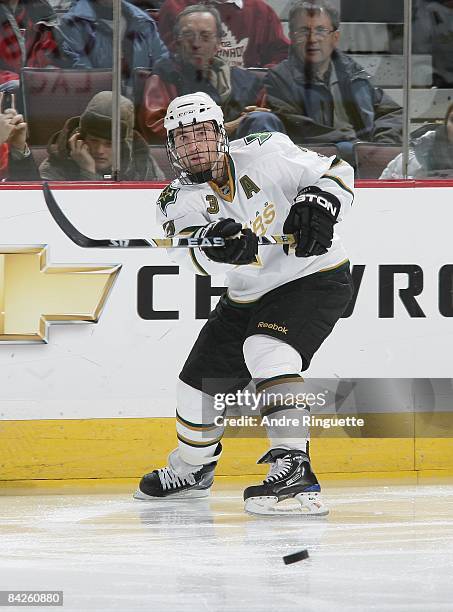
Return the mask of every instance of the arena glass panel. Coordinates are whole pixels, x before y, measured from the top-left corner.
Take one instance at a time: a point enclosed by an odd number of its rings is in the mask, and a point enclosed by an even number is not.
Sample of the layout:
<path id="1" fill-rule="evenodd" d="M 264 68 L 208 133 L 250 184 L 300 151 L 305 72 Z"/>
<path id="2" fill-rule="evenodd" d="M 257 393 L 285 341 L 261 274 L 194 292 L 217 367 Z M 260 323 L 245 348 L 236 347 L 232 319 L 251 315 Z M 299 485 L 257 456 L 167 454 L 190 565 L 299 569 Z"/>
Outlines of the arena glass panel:
<path id="1" fill-rule="evenodd" d="M 77 152 L 69 141 L 80 127 L 76 122 L 66 126 L 72 133 L 65 138 L 65 124 L 70 118 L 80 117 L 95 94 L 101 91 L 112 91 L 112 35 L 97 58 L 86 58 L 74 53 L 75 37 L 72 31 L 70 16 L 77 6 L 56 6 L 56 17 L 65 36 L 56 40 L 54 50 L 44 66 L 34 67 L 32 54 L 19 70 L 17 82 L 2 88 L 2 111 L 12 107 L 23 116 L 26 124 L 26 144 L 21 151 L 30 151 L 25 164 L 19 153 L 12 154 L 7 135 L 2 137 L 2 180 L 25 182 L 44 178 L 77 181 L 147 180 L 168 181 L 174 176 L 166 154 L 164 143 L 146 139 L 139 119 L 146 83 L 150 77 L 154 60 L 133 62 L 128 66 L 123 60 L 121 94 L 132 103 L 133 110 L 122 109 L 129 119 L 122 122 L 125 132 L 130 129 L 130 116 L 135 115 L 134 135 L 123 133 L 120 153 L 121 168 L 117 175 L 107 165 L 113 151 L 96 153 L 99 171 L 92 172 L 85 145 L 77 138 Z M 435 7 L 413 2 L 412 7 L 412 47 L 409 136 L 405 144 L 409 149 L 408 178 L 452 178 L 449 149 L 451 138 L 447 126 L 447 113 L 453 92 L 453 69 L 451 65 L 451 9 L 447 3 L 437 3 Z M 389 13 L 382 8 L 382 15 L 376 14 L 376 6 L 369 16 L 363 13 L 355 17 L 349 2 L 331 2 L 341 12 L 337 50 L 371 77 L 369 82 L 381 92 L 381 107 L 393 103 L 400 107 L 405 105 L 405 55 L 403 45 L 404 0 L 399 0 L 389 21 Z M 316 148 L 322 153 L 322 147 L 336 145 L 340 154 L 354 165 L 358 179 L 405 178 L 399 147 L 403 148 L 403 142 L 396 139 L 398 117 L 390 117 L 386 125 L 385 114 L 379 118 L 382 129 L 373 133 L 362 131 L 352 143 L 339 144 L 338 137 L 328 133 L 318 138 L 286 130 L 299 145 Z M 284 33 L 289 36 L 289 3 L 269 3 L 281 20 Z M 42 168 L 48 166 L 49 145 L 60 164 L 58 172 L 43 175 Z M 113 150 L 117 149 L 111 138 L 111 129 L 96 124 L 96 117 L 90 117 L 90 127 L 99 133 L 95 138 L 109 135 Z M 254 77 L 264 80 L 269 68 L 245 67 Z M 157 11 L 148 11 L 147 16 L 159 24 Z M 135 165 L 130 159 L 137 150 L 137 141 L 141 144 Z M 437 154 L 430 157 L 430 141 L 435 142 Z M 334 120 L 349 122 L 351 118 L 342 114 Z M 344 79 L 339 88 L 349 86 L 349 82 Z M 113 20 L 114 31 L 119 32 L 119 25 Z M 26 44 L 27 33 L 21 29 Z M 78 35 L 82 42 L 86 32 Z M 55 34 L 51 31 L 46 34 L 51 38 Z M 128 52 L 126 42 L 123 54 Z"/>

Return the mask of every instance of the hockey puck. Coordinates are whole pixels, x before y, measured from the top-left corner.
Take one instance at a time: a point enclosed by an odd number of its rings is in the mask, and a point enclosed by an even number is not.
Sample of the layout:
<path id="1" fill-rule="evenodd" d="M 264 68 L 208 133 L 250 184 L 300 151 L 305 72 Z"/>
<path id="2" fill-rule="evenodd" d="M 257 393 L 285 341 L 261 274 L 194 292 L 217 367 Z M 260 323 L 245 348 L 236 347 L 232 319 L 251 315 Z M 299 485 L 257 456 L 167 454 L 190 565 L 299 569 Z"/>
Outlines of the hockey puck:
<path id="1" fill-rule="evenodd" d="M 305 559 L 309 557 L 308 551 L 307 550 L 303 550 L 296 553 L 291 554 L 283 557 L 284 564 L 291 564 Z"/>

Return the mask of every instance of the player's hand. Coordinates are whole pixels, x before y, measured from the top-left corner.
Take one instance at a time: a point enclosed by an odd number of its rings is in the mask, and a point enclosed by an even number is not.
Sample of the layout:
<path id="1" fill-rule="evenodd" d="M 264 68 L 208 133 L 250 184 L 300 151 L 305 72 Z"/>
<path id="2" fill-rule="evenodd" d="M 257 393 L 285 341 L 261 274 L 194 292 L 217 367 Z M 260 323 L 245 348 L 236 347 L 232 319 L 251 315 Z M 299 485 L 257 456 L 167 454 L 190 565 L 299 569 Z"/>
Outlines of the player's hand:
<path id="1" fill-rule="evenodd" d="M 313 186 L 304 188 L 296 197 L 283 227 L 284 234 L 295 234 L 295 257 L 310 257 L 325 254 L 332 244 L 334 228 L 340 209 L 340 202 L 334 195 Z M 288 255 L 289 245 L 284 245 L 284 251 Z"/>
<path id="2" fill-rule="evenodd" d="M 202 249 L 210 260 L 220 263 L 226 263 L 238 265 L 246 265 L 256 261 L 256 256 L 258 252 L 258 237 L 249 229 L 242 229 L 241 224 L 231 219 L 222 219 L 207 226 L 204 236 L 209 238 L 220 237 L 225 239 L 225 247 L 206 247 Z"/>
<path id="3" fill-rule="evenodd" d="M 79 133 L 75 133 L 70 137 L 68 141 L 71 159 L 83 170 L 90 173 L 95 174 L 96 170 L 95 162 L 89 151 L 89 149 L 86 143 L 81 137 Z"/>

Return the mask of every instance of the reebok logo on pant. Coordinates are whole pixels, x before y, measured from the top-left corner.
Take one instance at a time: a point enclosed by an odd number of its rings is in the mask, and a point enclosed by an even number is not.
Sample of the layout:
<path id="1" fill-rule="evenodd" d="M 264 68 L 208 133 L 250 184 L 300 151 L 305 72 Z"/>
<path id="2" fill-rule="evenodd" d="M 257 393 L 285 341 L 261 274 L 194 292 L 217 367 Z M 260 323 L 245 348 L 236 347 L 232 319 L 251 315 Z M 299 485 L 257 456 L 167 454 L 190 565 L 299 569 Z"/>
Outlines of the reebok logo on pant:
<path id="1" fill-rule="evenodd" d="M 275 330 L 284 334 L 287 334 L 288 329 L 285 327 L 279 326 L 275 323 L 259 322 L 257 326 L 259 328 L 266 328 Z"/>

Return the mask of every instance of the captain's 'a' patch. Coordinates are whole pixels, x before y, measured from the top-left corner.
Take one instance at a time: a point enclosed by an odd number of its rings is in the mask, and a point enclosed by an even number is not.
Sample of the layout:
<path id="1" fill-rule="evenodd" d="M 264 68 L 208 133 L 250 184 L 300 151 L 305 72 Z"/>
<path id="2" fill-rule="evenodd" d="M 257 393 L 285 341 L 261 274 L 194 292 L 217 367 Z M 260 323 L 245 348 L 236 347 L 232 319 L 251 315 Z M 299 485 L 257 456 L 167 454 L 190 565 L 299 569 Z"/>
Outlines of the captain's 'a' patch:
<path id="1" fill-rule="evenodd" d="M 176 202 L 178 192 L 179 192 L 180 188 L 175 188 L 170 185 L 169 185 L 163 190 L 157 201 L 157 205 L 159 206 L 163 214 L 166 216 L 166 210 L 169 205 Z"/>

